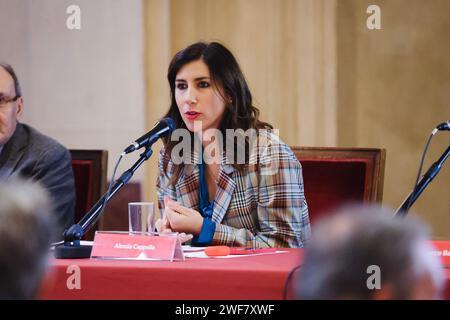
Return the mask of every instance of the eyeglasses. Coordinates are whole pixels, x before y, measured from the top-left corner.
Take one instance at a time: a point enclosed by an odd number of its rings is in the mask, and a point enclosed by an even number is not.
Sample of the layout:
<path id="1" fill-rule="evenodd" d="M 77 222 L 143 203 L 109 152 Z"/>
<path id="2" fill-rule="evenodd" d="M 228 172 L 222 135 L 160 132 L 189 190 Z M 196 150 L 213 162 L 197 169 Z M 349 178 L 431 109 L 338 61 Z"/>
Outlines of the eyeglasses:
<path id="1" fill-rule="evenodd" d="M 2 106 L 7 104 L 11 102 L 15 102 L 16 100 L 20 98 L 20 95 L 16 95 L 15 97 L 11 98 L 4 97 L 0 97 L 0 106 Z"/>

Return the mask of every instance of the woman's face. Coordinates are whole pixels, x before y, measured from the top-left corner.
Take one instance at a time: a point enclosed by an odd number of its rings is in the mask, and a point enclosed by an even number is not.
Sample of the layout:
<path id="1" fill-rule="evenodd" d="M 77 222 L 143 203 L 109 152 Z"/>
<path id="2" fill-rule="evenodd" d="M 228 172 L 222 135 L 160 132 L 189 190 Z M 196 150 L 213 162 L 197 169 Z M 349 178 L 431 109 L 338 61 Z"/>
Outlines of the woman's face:
<path id="1" fill-rule="evenodd" d="M 218 88 L 212 84 L 208 66 L 201 60 L 196 60 L 185 65 L 181 68 L 176 76 L 175 83 L 175 98 L 179 111 L 189 131 L 200 133 L 208 129 L 218 129 L 225 110 L 225 102 L 219 93 Z M 197 122 L 194 131 L 194 121 Z"/>

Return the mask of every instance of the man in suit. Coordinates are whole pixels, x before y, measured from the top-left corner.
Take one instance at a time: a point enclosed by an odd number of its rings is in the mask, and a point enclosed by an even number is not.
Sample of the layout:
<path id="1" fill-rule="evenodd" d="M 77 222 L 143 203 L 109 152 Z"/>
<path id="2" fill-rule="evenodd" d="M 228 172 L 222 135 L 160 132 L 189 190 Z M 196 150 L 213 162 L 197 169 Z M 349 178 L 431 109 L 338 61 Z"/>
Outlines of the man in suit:
<path id="1" fill-rule="evenodd" d="M 51 196 L 58 226 L 56 231 L 60 239 L 64 229 L 74 223 L 75 188 L 70 155 L 67 149 L 53 139 L 45 135 L 28 125 L 18 122 L 24 108 L 24 103 L 19 82 L 13 68 L 7 64 L 0 63 L 0 178 L 6 178 L 18 176 L 40 182 L 47 190 Z"/>

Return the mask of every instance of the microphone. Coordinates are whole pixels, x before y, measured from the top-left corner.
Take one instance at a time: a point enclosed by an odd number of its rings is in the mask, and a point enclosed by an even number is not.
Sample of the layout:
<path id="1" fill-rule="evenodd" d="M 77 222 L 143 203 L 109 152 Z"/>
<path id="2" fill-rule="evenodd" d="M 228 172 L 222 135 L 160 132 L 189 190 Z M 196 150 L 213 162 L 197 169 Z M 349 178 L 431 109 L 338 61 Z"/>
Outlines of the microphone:
<path id="1" fill-rule="evenodd" d="M 435 128 L 438 130 L 442 130 L 440 131 L 445 130 L 450 131 L 450 120 L 446 122 L 444 122 L 440 124 Z"/>
<path id="2" fill-rule="evenodd" d="M 168 118 L 163 118 L 155 124 L 155 126 L 148 132 L 136 140 L 125 149 L 124 152 L 126 154 L 130 153 L 145 146 L 149 146 L 156 142 L 159 138 L 172 132 L 176 127 L 175 123 L 172 119 L 167 117 Z"/>

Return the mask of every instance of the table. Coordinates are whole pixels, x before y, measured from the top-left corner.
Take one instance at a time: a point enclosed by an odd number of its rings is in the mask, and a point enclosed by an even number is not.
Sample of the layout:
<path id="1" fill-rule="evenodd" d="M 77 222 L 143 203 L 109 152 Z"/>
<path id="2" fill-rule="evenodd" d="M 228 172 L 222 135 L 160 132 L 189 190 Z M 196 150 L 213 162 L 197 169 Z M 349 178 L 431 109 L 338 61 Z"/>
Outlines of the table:
<path id="1" fill-rule="evenodd" d="M 178 262 L 143 261 L 78 259 L 72 260 L 52 260 L 52 272 L 47 276 L 39 296 L 42 299 L 125 299 L 204 300 L 254 300 L 274 300 L 283 299 L 284 289 L 287 278 L 292 269 L 302 262 L 303 254 L 303 249 L 283 249 L 286 253 L 262 255 L 227 259 L 208 259 L 194 258 Z M 446 285 L 445 298 L 450 300 L 450 269 L 448 265 L 444 270 Z M 79 280 L 80 288 L 68 288 L 75 283 L 73 269 L 79 268 Z"/>
<path id="2" fill-rule="evenodd" d="M 286 280 L 290 271 L 302 261 L 303 249 L 282 249 L 285 253 L 241 257 L 225 259 L 210 259 L 194 258 L 176 262 L 77 259 L 71 260 L 52 260 L 53 271 L 47 276 L 40 294 L 40 299 L 167 299 L 174 300 L 201 299 L 205 300 L 212 299 L 263 299 L 282 299 Z M 78 267 L 80 271 L 80 288 L 69 289 L 67 283 L 76 284 L 73 272 Z"/>

